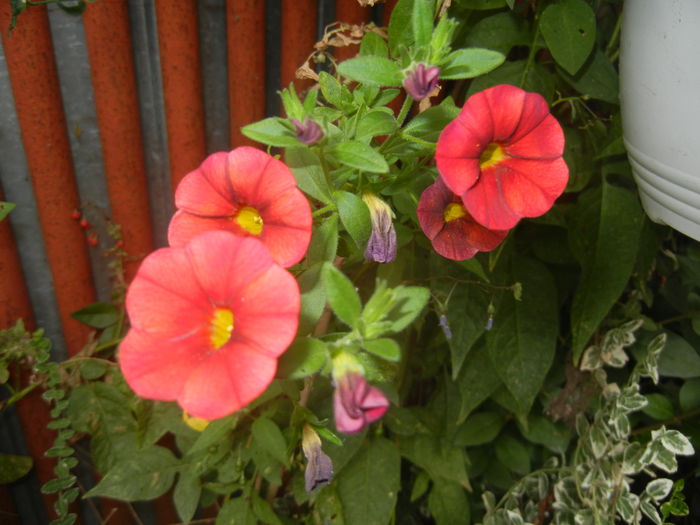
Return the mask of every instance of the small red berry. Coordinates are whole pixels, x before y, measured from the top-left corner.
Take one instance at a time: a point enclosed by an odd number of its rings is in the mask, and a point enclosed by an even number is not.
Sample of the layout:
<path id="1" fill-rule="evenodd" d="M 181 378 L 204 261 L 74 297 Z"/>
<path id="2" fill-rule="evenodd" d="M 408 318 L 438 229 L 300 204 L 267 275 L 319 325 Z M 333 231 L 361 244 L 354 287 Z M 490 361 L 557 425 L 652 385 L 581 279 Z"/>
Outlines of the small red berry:
<path id="1" fill-rule="evenodd" d="M 119 248 L 123 248 L 124 246 L 124 242 L 123 240 L 119 240 L 114 244 Z"/>
<path id="2" fill-rule="evenodd" d="M 74 209 L 71 213 L 71 218 L 75 220 L 79 220 L 81 217 L 81 213 L 78 209 Z"/>
<path id="3" fill-rule="evenodd" d="M 89 229 L 91 226 L 90 222 L 87 219 L 83 218 L 79 223 L 82 228 L 85 229 Z"/>
<path id="4" fill-rule="evenodd" d="M 98 244 L 98 238 L 97 233 L 93 232 L 87 237 L 87 241 L 91 246 L 96 247 Z"/>

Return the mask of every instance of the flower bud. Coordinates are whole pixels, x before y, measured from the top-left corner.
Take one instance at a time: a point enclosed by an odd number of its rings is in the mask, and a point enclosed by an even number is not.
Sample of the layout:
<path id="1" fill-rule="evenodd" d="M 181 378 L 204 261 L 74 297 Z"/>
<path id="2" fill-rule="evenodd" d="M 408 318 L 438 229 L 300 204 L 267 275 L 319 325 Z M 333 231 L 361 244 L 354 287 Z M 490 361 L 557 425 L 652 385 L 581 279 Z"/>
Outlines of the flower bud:
<path id="1" fill-rule="evenodd" d="M 332 480 L 333 474 L 333 465 L 331 459 L 321 450 L 321 441 L 315 430 L 307 424 L 305 424 L 302 433 L 302 449 L 308 461 L 305 472 L 305 487 L 307 494 L 319 487 L 328 484 Z"/>
<path id="2" fill-rule="evenodd" d="M 396 234 L 392 220 L 394 214 L 388 204 L 374 194 L 370 193 L 366 193 L 361 197 L 369 208 L 372 228 L 372 230 L 365 253 L 365 259 L 380 263 L 390 263 L 395 259 L 397 250 L 396 243 Z"/>
<path id="3" fill-rule="evenodd" d="M 296 138 L 303 143 L 310 146 L 318 142 L 325 134 L 318 123 L 309 119 L 304 119 L 303 123 L 296 119 L 292 119 L 291 121 L 295 128 L 296 132 Z"/>
<path id="4" fill-rule="evenodd" d="M 427 68 L 424 64 L 420 63 L 416 67 L 403 81 L 404 88 L 410 97 L 417 101 L 424 99 L 433 91 L 437 84 L 440 71 L 439 67 L 433 66 Z"/>

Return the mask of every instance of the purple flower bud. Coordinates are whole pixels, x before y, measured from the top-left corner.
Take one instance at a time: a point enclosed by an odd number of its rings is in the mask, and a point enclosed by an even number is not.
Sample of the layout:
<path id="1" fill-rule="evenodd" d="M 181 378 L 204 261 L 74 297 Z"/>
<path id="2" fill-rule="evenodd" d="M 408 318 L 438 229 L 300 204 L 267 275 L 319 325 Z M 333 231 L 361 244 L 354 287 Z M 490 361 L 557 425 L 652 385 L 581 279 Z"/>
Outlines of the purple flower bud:
<path id="1" fill-rule="evenodd" d="M 425 64 L 419 63 L 411 74 L 404 78 L 403 83 L 405 89 L 409 96 L 415 100 L 420 101 L 429 95 L 433 90 L 437 84 L 440 71 L 439 67 L 433 66 L 426 68 Z"/>
<path id="2" fill-rule="evenodd" d="M 304 119 L 303 123 L 296 119 L 292 119 L 291 121 L 295 128 L 296 132 L 296 138 L 306 145 L 312 145 L 318 142 L 325 134 L 318 123 L 312 120 Z"/>
<path id="3" fill-rule="evenodd" d="M 356 433 L 368 424 L 381 418 L 388 410 L 389 402 L 382 392 L 376 388 L 370 386 L 362 375 L 357 372 L 349 372 L 338 379 L 334 397 L 334 412 L 336 428 L 341 432 L 348 433 Z"/>
<path id="4" fill-rule="evenodd" d="M 333 465 L 331 459 L 322 451 L 320 438 L 316 432 L 307 423 L 302 430 L 302 448 L 308 462 L 305 472 L 305 489 L 308 494 L 318 487 L 328 484 L 332 480 L 333 474 Z"/>
<path id="5" fill-rule="evenodd" d="M 396 243 L 396 233 L 392 222 L 393 213 L 388 204 L 372 193 L 366 193 L 362 198 L 369 208 L 372 228 L 372 232 L 365 251 L 365 259 L 380 263 L 387 263 L 391 262 L 395 259 L 397 250 Z"/>

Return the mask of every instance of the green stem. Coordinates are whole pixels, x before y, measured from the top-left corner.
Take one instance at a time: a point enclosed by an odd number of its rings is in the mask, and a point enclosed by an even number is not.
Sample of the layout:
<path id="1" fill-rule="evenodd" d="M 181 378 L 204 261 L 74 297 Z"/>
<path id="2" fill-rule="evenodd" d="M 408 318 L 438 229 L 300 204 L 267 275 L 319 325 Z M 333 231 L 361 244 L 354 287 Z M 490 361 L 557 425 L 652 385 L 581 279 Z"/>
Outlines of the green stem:
<path id="1" fill-rule="evenodd" d="M 406 95 L 399 113 L 397 117 L 397 125 L 399 129 L 402 125 L 409 111 L 413 104 L 413 100 L 410 96 Z"/>
<path id="2" fill-rule="evenodd" d="M 537 43 L 540 34 L 539 17 L 537 14 L 535 17 L 535 30 L 532 42 L 530 48 L 526 63 L 520 78 L 519 85 L 520 88 L 524 88 L 524 85 L 528 75 L 529 71 L 532 66 L 537 49 Z"/>
<path id="3" fill-rule="evenodd" d="M 416 137 L 402 133 L 399 133 L 399 136 L 404 139 L 427 147 L 434 148 L 436 147 L 436 143 L 434 143 L 420 139 Z"/>
<path id="4" fill-rule="evenodd" d="M 605 50 L 605 54 L 610 58 L 612 57 L 613 49 L 617 43 L 620 35 L 621 30 L 622 16 L 618 15 L 614 29 L 609 42 Z"/>
<path id="5" fill-rule="evenodd" d="M 312 213 L 312 217 L 316 217 L 325 213 L 336 209 L 336 205 L 330 204 L 326 206 L 317 210 Z"/>
<path id="6" fill-rule="evenodd" d="M 684 420 L 692 418 L 700 415 L 700 408 L 698 408 L 673 417 L 673 418 L 662 421 L 655 424 L 642 427 L 631 432 L 631 436 L 639 435 L 644 434 L 651 431 L 656 430 L 662 426 L 680 425 Z"/>
<path id="7" fill-rule="evenodd" d="M 40 385 L 40 383 L 32 383 L 20 391 L 16 392 L 8 399 L 3 403 L 3 411 L 7 407 L 17 402 L 23 398 L 30 393 Z"/>

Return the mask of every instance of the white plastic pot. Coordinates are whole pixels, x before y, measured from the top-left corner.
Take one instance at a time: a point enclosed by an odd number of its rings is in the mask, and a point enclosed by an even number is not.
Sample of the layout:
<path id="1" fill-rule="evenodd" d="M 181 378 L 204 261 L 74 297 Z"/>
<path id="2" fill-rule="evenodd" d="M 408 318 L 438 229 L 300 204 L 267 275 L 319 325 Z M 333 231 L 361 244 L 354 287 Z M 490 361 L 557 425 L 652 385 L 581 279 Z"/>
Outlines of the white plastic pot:
<path id="1" fill-rule="evenodd" d="M 621 36 L 620 75 L 620 93 L 624 141 L 645 210 L 652 220 L 667 224 L 696 240 L 700 240 L 700 0 L 627 0 L 624 4 Z"/>

